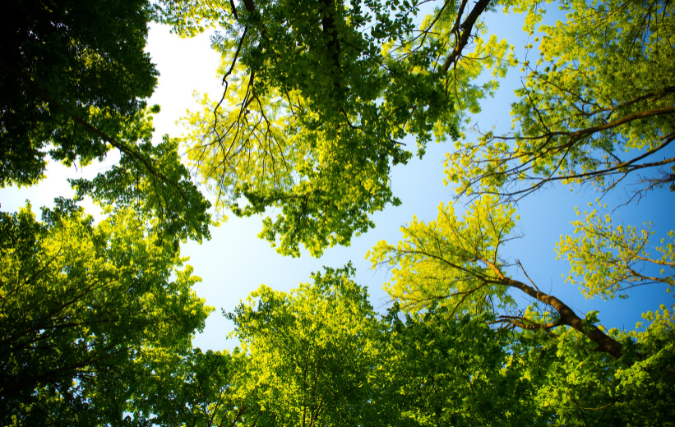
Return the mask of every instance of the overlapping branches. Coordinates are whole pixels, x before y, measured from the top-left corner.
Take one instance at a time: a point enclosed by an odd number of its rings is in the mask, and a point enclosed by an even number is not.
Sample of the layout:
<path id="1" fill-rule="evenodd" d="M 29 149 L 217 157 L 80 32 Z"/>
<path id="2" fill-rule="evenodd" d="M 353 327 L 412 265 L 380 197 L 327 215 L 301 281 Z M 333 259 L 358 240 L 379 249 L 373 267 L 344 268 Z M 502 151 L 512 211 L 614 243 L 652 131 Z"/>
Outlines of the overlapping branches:
<path id="1" fill-rule="evenodd" d="M 527 71 L 523 86 L 517 93 L 521 99 L 513 107 L 515 133 L 499 135 L 492 131 L 479 133 L 478 142 L 458 144 L 456 152 L 448 156 L 446 164 L 448 181 L 458 184 L 458 196 L 470 194 L 496 194 L 508 200 L 517 200 L 553 182 L 593 184 L 603 192 L 613 189 L 628 176 L 643 173 L 638 180 L 642 183 L 632 196 L 639 198 L 652 189 L 673 183 L 673 174 L 665 172 L 663 167 L 672 168 L 675 161 L 668 146 L 675 138 L 675 82 L 670 78 L 674 54 L 672 41 L 673 15 L 667 3 L 656 0 L 636 3 L 607 1 L 588 9 L 574 6 L 568 23 L 539 28 L 545 34 L 539 45 L 541 58 L 535 65 L 525 61 L 522 71 Z"/>
<path id="2" fill-rule="evenodd" d="M 506 292 L 510 289 L 516 289 L 533 299 L 555 310 L 554 318 L 544 323 L 530 316 L 522 315 L 502 314 L 498 321 L 518 328 L 551 330 L 559 326 L 568 326 L 583 334 L 598 345 L 597 351 L 605 352 L 618 359 L 622 353 L 622 345 L 593 325 L 581 318 L 566 304 L 554 296 L 540 291 L 532 281 L 532 286 L 510 277 L 505 270 L 508 266 L 499 257 L 499 247 L 514 237 L 511 233 L 515 224 L 513 219 L 514 209 L 506 205 L 499 205 L 496 198 L 487 196 L 474 202 L 461 220 L 457 219 L 451 206 L 446 207 L 440 206 L 438 220 L 426 224 L 416 220 L 402 228 L 404 238 L 396 247 L 381 241 L 367 256 L 374 265 L 388 265 L 392 267 L 392 282 L 384 286 L 392 297 L 402 301 L 407 309 L 417 311 L 435 302 L 448 307 L 452 316 L 458 314 L 512 309 L 515 305 L 513 298 Z"/>

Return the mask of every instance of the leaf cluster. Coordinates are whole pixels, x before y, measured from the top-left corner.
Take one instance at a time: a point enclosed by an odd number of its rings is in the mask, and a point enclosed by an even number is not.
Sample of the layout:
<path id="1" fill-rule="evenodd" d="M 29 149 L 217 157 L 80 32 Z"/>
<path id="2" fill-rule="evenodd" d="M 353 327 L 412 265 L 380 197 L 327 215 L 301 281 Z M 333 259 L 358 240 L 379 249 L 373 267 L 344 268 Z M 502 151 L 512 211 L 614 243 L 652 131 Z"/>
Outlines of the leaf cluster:
<path id="1" fill-rule="evenodd" d="M 480 86 L 471 85 L 485 67 L 493 68 L 496 76 L 506 73 L 508 44 L 493 37 L 486 42 L 478 36 L 486 30 L 477 18 L 491 6 L 485 1 L 471 9 L 447 2 L 417 30 L 413 21 L 420 8 L 418 1 L 353 1 L 234 2 L 223 31 L 213 38 L 213 47 L 221 53 L 224 93 L 220 100 L 203 99 L 203 111 L 189 114 L 185 122 L 194 130 L 187 138 L 188 156 L 203 181 L 217 196 L 217 208 L 229 208 L 238 217 L 264 213 L 269 208 L 276 208 L 277 217 L 266 217 L 260 236 L 276 246 L 281 254 L 299 257 L 301 244 L 314 256 L 320 256 L 327 246 L 349 245 L 351 238 L 374 227 L 369 215 L 399 201 L 392 193 L 389 181 L 390 166 L 406 163 L 413 155 L 400 140 L 407 135 L 415 136 L 421 158 L 430 139 L 458 138 L 463 110 L 478 111 L 477 100 L 497 88 L 495 80 Z M 207 12 L 200 21 L 196 10 L 189 15 L 205 25 L 216 23 Z M 418 30 L 424 35 L 411 37 Z M 469 43 L 474 49 L 469 56 Z"/>
<path id="2" fill-rule="evenodd" d="M 3 338 L 0 342 L 2 414 L 2 423 L 57 425 L 71 418 L 75 426 L 120 421 L 133 387 L 134 364 L 151 348 L 160 348 L 179 354 L 189 349 L 192 334 L 203 327 L 210 309 L 191 289 L 200 279 L 192 275 L 192 267 L 181 268 L 183 261 L 170 246 L 148 231 L 147 219 L 135 215 L 133 211 L 121 209 L 96 225 L 74 204 L 61 201 L 55 211 L 44 210 L 45 222 L 36 221 L 30 205 L 15 214 L 2 213 L 0 220 L 0 260 L 0 326 Z"/>
<path id="3" fill-rule="evenodd" d="M 447 181 L 458 184 L 457 194 L 495 193 L 507 198 L 518 199 L 554 181 L 573 184 L 592 184 L 602 191 L 610 190 L 629 175 L 638 177 L 639 187 L 633 195 L 639 198 L 649 191 L 672 183 L 672 174 L 662 167 L 671 167 L 674 159 L 660 156 L 675 137 L 673 125 L 673 54 L 673 13 L 667 2 L 655 1 L 626 2 L 611 1 L 561 1 L 561 9 L 566 11 L 567 22 L 538 26 L 541 37 L 536 37 L 539 58 L 525 61 L 521 70 L 526 73 L 522 88 L 516 92 L 520 99 L 512 105 L 513 133 L 500 136 L 491 131 L 480 133 L 477 141 L 457 143 L 457 152 L 448 155 L 446 162 Z M 543 12 L 536 2 L 524 2 L 518 10 L 529 9 L 526 27 L 532 33 Z"/>

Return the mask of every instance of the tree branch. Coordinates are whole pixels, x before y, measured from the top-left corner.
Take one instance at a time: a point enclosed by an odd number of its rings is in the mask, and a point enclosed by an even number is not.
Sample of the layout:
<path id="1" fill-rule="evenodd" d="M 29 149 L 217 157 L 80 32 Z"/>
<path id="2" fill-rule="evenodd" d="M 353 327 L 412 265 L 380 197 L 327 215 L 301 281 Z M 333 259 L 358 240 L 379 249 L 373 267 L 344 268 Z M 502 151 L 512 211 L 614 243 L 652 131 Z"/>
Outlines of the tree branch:
<path id="1" fill-rule="evenodd" d="M 62 110 L 75 122 L 89 131 L 95 134 L 108 143 L 122 152 L 144 165 L 151 174 L 156 176 L 176 189 L 183 198 L 187 199 L 182 189 L 175 183 L 169 179 L 155 168 L 148 160 L 130 148 L 87 122 L 78 116 L 65 110 L 60 104 L 35 84 L 30 77 L 19 71 L 18 71 L 0 61 L 0 68 L 19 78 L 41 98 L 47 102 L 56 109 Z"/>
<path id="2" fill-rule="evenodd" d="M 479 0 L 464 22 L 459 27 L 463 30 L 457 41 L 455 48 L 447 58 L 442 67 L 442 70 L 445 75 L 451 65 L 457 62 L 464 48 L 467 44 L 473 28 L 478 18 L 490 4 L 490 0 Z M 462 7 L 465 3 L 463 1 Z M 458 13 L 458 20 L 460 15 Z"/>

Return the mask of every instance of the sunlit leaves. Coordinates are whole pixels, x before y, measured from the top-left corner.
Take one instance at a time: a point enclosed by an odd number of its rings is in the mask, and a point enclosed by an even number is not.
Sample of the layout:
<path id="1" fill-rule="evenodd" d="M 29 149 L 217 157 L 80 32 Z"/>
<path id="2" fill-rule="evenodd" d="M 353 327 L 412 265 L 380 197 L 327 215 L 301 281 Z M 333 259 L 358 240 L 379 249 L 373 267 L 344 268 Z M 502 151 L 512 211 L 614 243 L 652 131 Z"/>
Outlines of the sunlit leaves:
<path id="1" fill-rule="evenodd" d="M 238 386 L 256 396 L 256 402 L 265 418 L 276 420 L 277 425 L 358 425 L 368 398 L 367 376 L 374 360 L 376 320 L 364 289 L 350 280 L 354 269 L 349 266 L 343 269 L 326 269 L 324 274 L 317 273 L 312 276 L 314 283 L 304 284 L 289 294 L 274 291 L 263 285 L 227 316 L 235 322 L 234 336 L 240 339 L 242 353 L 249 357 L 248 374 L 251 380 Z"/>
<path id="2" fill-rule="evenodd" d="M 456 216 L 453 205 L 440 205 L 438 219 L 425 223 L 413 218 L 412 222 L 401 228 L 403 239 L 395 247 L 381 240 L 366 256 L 376 268 L 380 264 L 393 267 L 391 282 L 383 285 L 391 296 L 402 301 L 404 307 L 417 310 L 437 300 L 440 305 L 450 307 L 452 312 L 462 313 L 471 312 L 481 312 L 491 307 L 508 305 L 511 301 L 491 266 L 500 267 L 499 247 L 512 238 L 514 207 L 507 205 L 499 205 L 495 197 L 485 197 L 471 204 L 461 219 Z"/>
<path id="3" fill-rule="evenodd" d="M 46 223 L 38 223 L 28 207 L 13 215 L 1 214 L 2 236 L 0 266 L 0 325 L 4 339 L 0 341 L 3 408 L 1 412 L 6 418 L 14 415 L 27 422 L 41 423 L 41 416 L 75 420 L 83 425 L 121 418 L 132 385 L 127 380 L 134 370 L 133 363 L 147 347 L 156 347 L 178 352 L 189 350 L 192 333 L 202 327 L 210 310 L 191 288 L 200 279 L 194 276 L 190 266 L 180 269 L 183 262 L 170 245 L 150 233 L 147 220 L 128 210 L 121 209 L 94 227 L 91 219 L 71 204 L 60 201 L 54 211 L 45 211 Z"/>
<path id="4" fill-rule="evenodd" d="M 221 68 L 225 90 L 222 102 L 204 99 L 204 111 L 191 114 L 186 121 L 193 131 L 186 140 L 190 159 L 197 167 L 201 179 L 216 193 L 218 208 L 230 208 L 235 215 L 263 214 L 272 206 L 278 214 L 265 218 L 261 237 L 271 242 L 284 255 L 299 256 L 301 245 L 318 257 L 327 246 L 348 245 L 353 235 L 374 227 L 369 215 L 384 208 L 387 203 L 397 204 L 389 183 L 390 166 L 406 162 L 412 155 L 399 140 L 410 134 L 416 137 L 420 157 L 431 139 L 459 138 L 461 111 L 479 111 L 477 100 L 497 89 L 495 80 L 480 87 L 469 84 L 486 68 L 493 68 L 495 76 L 503 76 L 511 59 L 506 42 L 478 37 L 486 31 L 480 22 L 465 31 L 471 42 L 469 47 L 459 46 L 452 28 L 470 12 L 467 8 L 459 18 L 455 6 L 446 4 L 436 19 L 430 16 L 421 27 L 425 37 L 414 36 L 412 16 L 419 10 L 416 2 L 240 2 L 230 16 L 224 32 L 214 37 L 214 47 L 224 56 Z M 443 60 L 455 56 L 452 69 L 440 72 Z M 206 12 L 203 22 L 214 22 Z M 370 32 L 365 27 L 373 20 Z"/>
<path id="5" fill-rule="evenodd" d="M 604 217 L 598 213 L 597 209 L 590 212 L 584 211 L 584 221 L 574 221 L 575 236 L 562 236 L 556 247 L 558 258 L 565 258 L 571 263 L 571 272 L 566 281 L 579 286 L 585 296 L 589 298 L 599 295 L 604 298 L 627 297 L 625 290 L 637 286 L 661 282 L 671 286 L 675 285 L 672 270 L 675 265 L 675 252 L 673 243 L 666 243 L 665 238 L 661 240 L 662 245 L 651 248 L 648 240 L 655 232 L 650 230 L 648 225 L 642 229 L 627 225 L 613 225 L 610 215 Z M 669 234 L 669 239 L 673 238 L 672 230 Z"/>
<path id="6" fill-rule="evenodd" d="M 674 161 L 656 154 L 675 139 L 672 123 L 674 87 L 673 74 L 673 15 L 669 7 L 661 1 L 620 2 L 611 0 L 594 2 L 564 1 L 560 7 L 567 12 L 567 23 L 537 27 L 544 36 L 535 38 L 541 58 L 524 63 L 521 71 L 526 73 L 523 87 L 516 92 L 520 100 L 513 105 L 514 133 L 506 135 L 482 134 L 477 141 L 458 144 L 456 153 L 449 157 L 446 165 L 449 182 L 458 183 L 458 193 L 497 192 L 508 197 L 518 198 L 539 188 L 548 182 L 560 180 L 564 183 L 592 183 L 603 191 L 611 189 L 631 172 L 642 171 L 649 174 L 639 177 L 643 186 L 636 191 L 640 194 L 673 181 L 667 171 L 658 169 Z M 515 6 L 517 10 L 528 9 L 533 21 L 525 24 L 531 31 L 543 10 L 538 3 L 527 2 Z"/>

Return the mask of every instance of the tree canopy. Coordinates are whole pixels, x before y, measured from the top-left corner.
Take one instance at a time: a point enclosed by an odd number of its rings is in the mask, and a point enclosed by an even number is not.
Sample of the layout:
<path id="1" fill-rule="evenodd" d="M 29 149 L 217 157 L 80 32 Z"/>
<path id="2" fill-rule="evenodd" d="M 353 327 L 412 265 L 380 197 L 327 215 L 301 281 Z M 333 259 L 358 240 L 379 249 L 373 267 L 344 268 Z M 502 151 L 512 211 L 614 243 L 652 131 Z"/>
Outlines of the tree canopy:
<path id="1" fill-rule="evenodd" d="M 133 397 L 135 404 L 146 408 L 144 414 L 159 414 L 145 418 L 157 425 L 319 426 L 383 425 L 387 426 L 568 425 L 672 425 L 672 402 L 673 325 L 672 312 L 665 308 L 644 317 L 651 323 L 644 331 L 631 333 L 611 331 L 613 337 L 629 346 L 633 357 L 617 359 L 607 353 L 590 351 L 594 344 L 572 329 L 559 328 L 554 334 L 539 328 L 512 329 L 492 326 L 501 320 L 492 312 L 454 314 L 452 308 L 431 303 L 424 312 L 403 312 L 397 303 L 380 317 L 368 302 L 366 290 L 352 281 L 352 266 L 312 274 L 313 283 L 302 284 L 288 294 L 262 286 L 227 316 L 236 323 L 232 334 L 241 344 L 231 353 L 200 353 L 172 362 L 167 358 L 149 365 L 157 375 L 149 390 Z M 635 354 L 649 355 L 636 361 Z M 536 318 L 540 313 L 532 312 L 529 318 Z"/>
<path id="2" fill-rule="evenodd" d="M 118 211 L 94 227 L 92 218 L 65 202 L 61 202 L 56 210 L 43 210 L 43 222 L 37 221 L 29 206 L 12 216 L 4 212 L 0 218 L 1 235 L 0 280 L 0 327 L 2 331 L 0 344 L 2 425 L 93 425 L 121 422 L 127 400 L 132 394 L 137 382 L 138 362 L 159 349 L 179 354 L 189 351 L 194 331 L 202 329 L 209 312 L 213 310 L 197 297 L 191 286 L 200 279 L 192 275 L 191 267 L 180 268 L 183 261 L 174 251 L 170 242 L 163 242 L 149 230 L 148 219 L 135 215 L 133 211 Z"/>
<path id="3" fill-rule="evenodd" d="M 178 158 L 178 142 L 169 138 L 155 148 L 151 143 L 153 114 L 159 112 L 160 106 L 147 107 L 147 101 L 156 86 L 158 73 L 144 49 L 151 12 L 150 5 L 143 1 L 98 2 L 22 0 L 9 5 L 0 22 L 2 38 L 0 69 L 1 112 L 0 119 L 0 185 L 34 185 L 43 179 L 48 158 L 72 166 L 85 166 L 106 156 L 112 148 L 119 150 L 121 157 L 119 165 L 90 182 L 81 179 L 73 183 L 79 197 L 88 196 L 104 204 L 137 208 L 158 218 L 167 235 L 175 236 L 177 242 L 188 238 L 199 240 L 209 237 L 210 205 L 192 182 L 187 169 Z"/>
<path id="4" fill-rule="evenodd" d="M 221 27 L 212 42 L 223 58 L 222 73 L 224 91 L 220 100 L 203 99 L 204 110 L 186 118 L 193 131 L 187 140 L 189 161 L 198 168 L 202 181 L 216 192 L 218 206 L 229 207 L 235 215 L 251 216 L 274 206 L 281 212 L 274 218 L 266 218 L 261 237 L 278 246 L 280 254 L 298 256 L 301 243 L 313 256 L 319 256 L 327 246 L 349 245 L 351 238 L 375 226 L 369 216 L 389 203 L 400 204 L 389 187 L 390 166 L 407 162 L 413 155 L 400 140 L 408 133 L 416 138 L 420 157 L 431 139 L 458 138 L 461 111 L 478 109 L 477 99 L 497 86 L 493 81 L 479 87 L 471 83 L 487 65 L 503 76 L 507 63 L 507 44 L 493 37 L 486 41 L 477 36 L 482 27 L 475 20 L 489 5 L 489 1 L 479 1 L 460 23 L 466 5 L 445 3 L 432 22 L 426 22 L 422 35 L 416 35 L 414 21 L 421 2 L 371 1 L 354 2 L 314 1 L 244 2 L 220 5 L 222 12 L 215 18 L 212 4 L 200 3 L 186 7 L 180 2 L 167 2 L 158 12 L 163 22 L 171 23 L 178 34 L 189 35 L 210 24 Z M 476 43 L 470 55 L 466 46 L 470 37 Z M 459 62 L 461 54 L 475 57 L 473 61 Z M 240 207 L 240 197 L 246 198 L 246 206 Z"/>
<path id="5" fill-rule="evenodd" d="M 44 179 L 48 160 L 83 167 L 117 149 L 121 160 L 92 179 L 72 179 L 75 200 L 61 198 L 37 220 L 30 203 L 15 213 L 0 212 L 0 418 L 2 425 L 279 426 L 675 425 L 675 332 L 672 309 L 662 304 L 632 330 L 603 327 L 597 309 L 581 315 L 561 297 L 541 290 L 536 276 L 508 250 L 519 234 L 519 200 L 545 188 L 592 186 L 602 196 L 633 183 L 628 202 L 638 201 L 663 188 L 675 189 L 670 143 L 675 140 L 674 23 L 669 1 L 560 0 L 566 22 L 540 24 L 551 2 L 535 0 L 439 1 L 428 16 L 422 0 L 208 0 L 81 2 L 69 0 L 28 0 L 11 3 L 0 20 L 0 156 L 0 186 L 32 186 Z M 413 159 L 406 138 L 414 139 L 420 159 L 431 141 L 453 141 L 455 149 L 445 157 L 446 182 L 456 189 L 456 201 L 440 204 L 436 220 L 413 219 L 402 227 L 399 243 L 380 242 L 366 255 L 372 266 L 388 268 L 391 279 L 383 286 L 393 302 L 386 312 L 373 309 L 366 288 L 354 282 L 354 267 L 326 268 L 288 293 L 263 284 L 224 316 L 234 324 L 235 350 L 203 351 L 190 343 L 213 310 L 193 290 L 198 278 L 181 254 L 181 242 L 209 240 L 214 215 L 266 215 L 260 237 L 271 243 L 281 255 L 300 256 L 303 249 L 315 258 L 376 226 L 371 215 L 399 202 L 390 185 L 392 167 Z M 560 237 L 555 247 L 558 258 L 569 261 L 572 270 L 563 278 L 588 298 L 628 298 L 631 289 L 656 284 L 669 292 L 675 284 L 675 233 L 659 235 L 646 220 L 642 227 L 620 223 L 600 199 L 575 222 L 573 235 Z M 189 134 L 152 143 L 153 117 L 161 108 L 147 105 L 159 75 L 145 48 L 149 22 L 168 24 L 179 36 L 190 37 L 213 27 L 212 46 L 221 56 L 222 96 L 200 98 L 201 107 L 184 118 Z M 525 73 L 512 108 L 512 133 L 468 127 L 471 117 L 497 89 L 509 68 Z M 509 41 L 490 34 L 484 17 L 497 11 L 526 13 L 525 28 L 538 47 L 538 60 L 518 60 Z M 77 205 L 88 196 L 103 209 L 103 218 L 96 222 Z M 214 206 L 199 190 L 210 191 Z"/>
<path id="6" fill-rule="evenodd" d="M 516 92 L 519 98 L 512 108 L 513 132 L 504 136 L 487 130 L 476 140 L 456 144 L 457 151 L 449 155 L 446 162 L 448 181 L 456 183 L 459 194 L 494 193 L 517 199 L 555 181 L 580 184 L 592 183 L 602 192 L 611 189 L 629 175 L 640 182 L 632 196 L 641 197 L 650 190 L 667 185 L 673 190 L 673 159 L 666 148 L 674 139 L 675 93 L 673 13 L 667 1 L 568 1 L 559 2 L 568 22 L 538 26 L 541 38 L 537 37 L 539 59 L 523 61 L 521 71 L 526 72 L 523 88 Z M 533 18 L 526 28 L 533 32 L 537 20 Z"/>
<path id="7" fill-rule="evenodd" d="M 1 184 L 31 185 L 43 178 L 46 164 L 44 149 L 51 143 L 50 157 L 71 165 L 78 159 L 83 165 L 106 154 L 110 142 L 102 133 L 114 137 L 125 129 L 133 130 L 135 119 L 146 108 L 142 99 L 150 96 L 156 84 L 157 73 L 144 50 L 148 16 L 143 1 L 131 1 L 102 4 L 71 1 L 50 2 L 38 1 L 12 2 L 2 19 L 2 81 L 2 138 L 3 156 Z M 94 126 L 99 131 L 91 133 Z"/>

